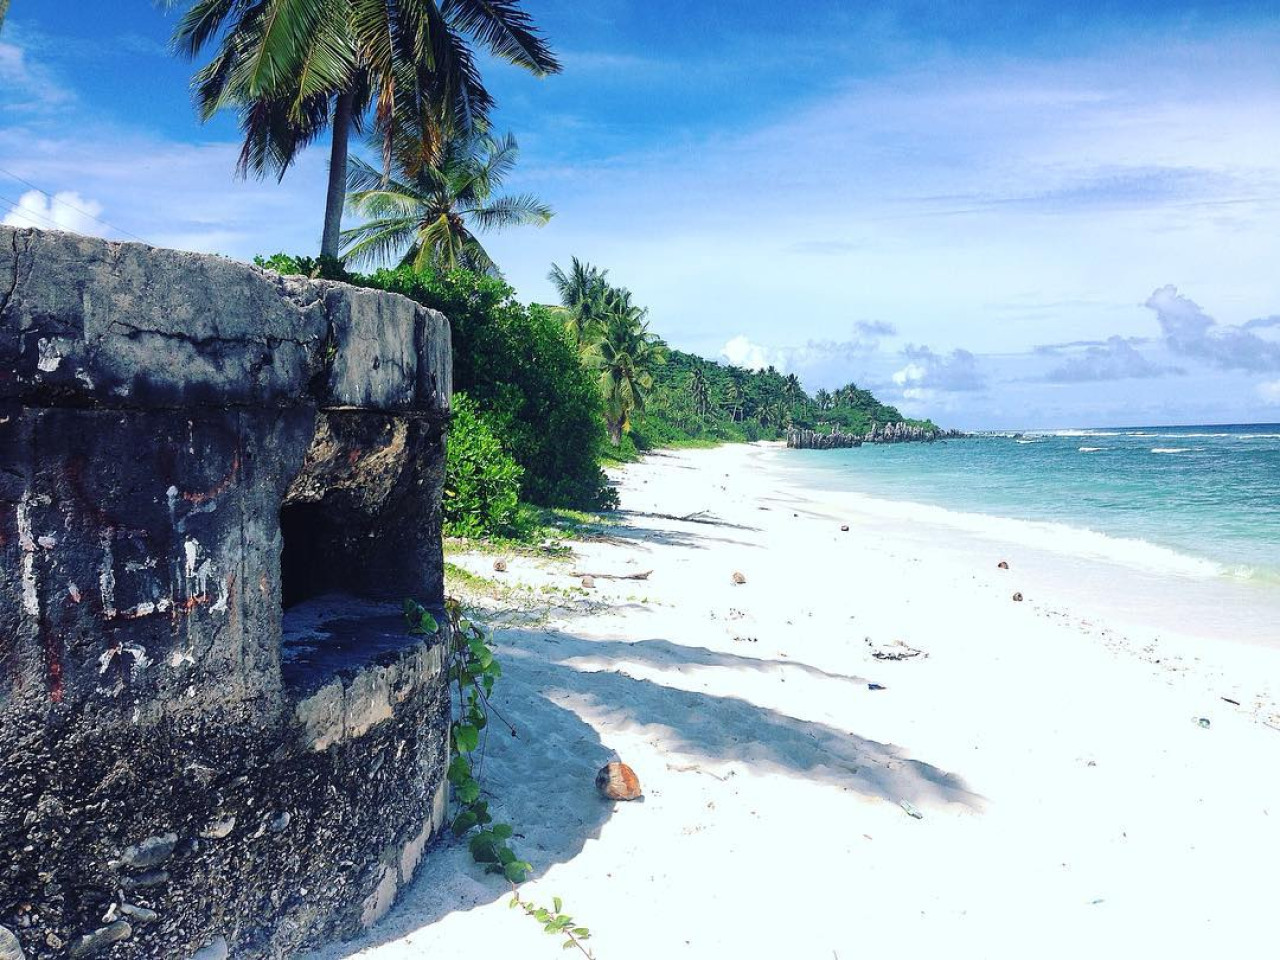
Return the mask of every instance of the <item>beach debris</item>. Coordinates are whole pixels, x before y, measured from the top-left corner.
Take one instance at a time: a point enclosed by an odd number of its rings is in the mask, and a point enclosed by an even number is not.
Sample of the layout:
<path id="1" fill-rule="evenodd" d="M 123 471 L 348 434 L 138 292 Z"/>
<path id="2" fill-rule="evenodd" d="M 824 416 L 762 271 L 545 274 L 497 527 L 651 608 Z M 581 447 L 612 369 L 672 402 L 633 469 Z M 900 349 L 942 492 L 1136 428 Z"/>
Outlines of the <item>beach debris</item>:
<path id="1" fill-rule="evenodd" d="M 850 528 L 847 524 L 842 524 L 840 528 L 842 532 L 848 532 Z"/>
<path id="2" fill-rule="evenodd" d="M 732 582 L 737 585 L 742 585 L 746 583 L 746 577 L 741 571 L 734 571 L 731 578 Z"/>
<path id="3" fill-rule="evenodd" d="M 589 577 L 597 579 L 628 580 L 635 580 L 640 581 L 647 580 L 653 572 L 652 569 L 632 574 L 614 574 L 604 573 L 572 572 L 570 576 L 586 578 Z"/>
<path id="4" fill-rule="evenodd" d="M 1211 722 L 1208 718 L 1204 717 L 1200 717 L 1197 721 L 1200 727 L 1207 729 L 1211 727 Z"/>
<path id="5" fill-rule="evenodd" d="M 508 568 L 505 560 L 500 559 L 496 559 L 493 564 L 493 570 L 496 572 L 506 572 Z"/>
<path id="6" fill-rule="evenodd" d="M 872 682 L 868 682 L 868 690 L 873 691 L 878 691 L 887 689 L 886 687 L 878 683 Z"/>
<path id="7" fill-rule="evenodd" d="M 1012 600 L 1016 602 L 1023 602 L 1024 598 L 1021 592 L 1015 592 L 1012 597 Z"/>
<path id="8" fill-rule="evenodd" d="M 1236 706 L 1241 706 L 1240 702 L 1229 697 L 1221 696 L 1220 699 L 1228 703 L 1232 704 Z"/>
<path id="9" fill-rule="evenodd" d="M 1007 561 L 1001 560 L 997 565 L 998 569 L 1007 570 L 1009 569 L 1009 565 Z"/>
<path id="10" fill-rule="evenodd" d="M 877 660 L 899 661 L 928 655 L 921 650 L 910 646 L 900 639 L 896 639 L 887 644 L 878 644 L 869 637 L 865 637 L 866 643 L 871 649 L 871 655 Z"/>
<path id="11" fill-rule="evenodd" d="M 674 521 L 713 524 L 717 524 L 721 522 L 715 515 L 706 510 L 699 510 L 688 514 L 680 515 L 661 513 L 645 514 L 649 517 Z"/>
<path id="12" fill-rule="evenodd" d="M 596 586 L 594 577 L 590 575 L 586 575 L 581 578 L 581 586 L 586 589 L 595 589 Z"/>
<path id="13" fill-rule="evenodd" d="M 733 642 L 748 642 L 753 643 L 758 642 L 758 638 L 753 636 L 733 636 Z"/>
<path id="14" fill-rule="evenodd" d="M 597 789 L 604 798 L 617 801 L 631 801 L 641 798 L 642 792 L 638 777 L 628 765 L 620 761 L 612 761 L 601 768 L 596 777 L 595 782 Z"/>
<path id="15" fill-rule="evenodd" d="M 899 805 L 907 815 L 915 819 L 923 819 L 923 813 L 916 808 L 913 804 L 905 800 L 899 801 Z"/>

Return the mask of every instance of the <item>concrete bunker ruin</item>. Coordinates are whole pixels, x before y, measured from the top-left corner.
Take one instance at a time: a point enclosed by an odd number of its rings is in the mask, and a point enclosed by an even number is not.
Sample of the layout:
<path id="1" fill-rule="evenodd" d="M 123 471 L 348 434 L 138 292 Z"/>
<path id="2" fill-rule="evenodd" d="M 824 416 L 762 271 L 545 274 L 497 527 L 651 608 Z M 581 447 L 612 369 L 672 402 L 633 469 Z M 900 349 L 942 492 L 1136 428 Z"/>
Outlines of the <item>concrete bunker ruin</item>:
<path id="1" fill-rule="evenodd" d="M 449 705 L 443 666 L 444 637 L 409 638 L 398 610 L 403 597 L 441 603 L 440 501 L 450 386 L 449 328 L 445 318 L 404 298 L 329 282 L 281 277 L 229 260 L 0 226 L 0 925 L 14 934 L 28 957 L 275 956 L 353 932 L 385 913 L 445 816 Z"/>

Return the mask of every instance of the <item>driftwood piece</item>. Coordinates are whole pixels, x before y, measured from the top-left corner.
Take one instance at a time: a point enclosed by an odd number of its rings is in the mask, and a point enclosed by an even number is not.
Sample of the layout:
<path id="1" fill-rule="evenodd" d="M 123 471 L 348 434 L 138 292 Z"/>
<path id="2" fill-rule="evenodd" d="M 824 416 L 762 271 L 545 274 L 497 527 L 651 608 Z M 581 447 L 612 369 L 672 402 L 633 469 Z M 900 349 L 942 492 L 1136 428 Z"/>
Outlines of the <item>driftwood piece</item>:
<path id="1" fill-rule="evenodd" d="M 677 515 L 661 513 L 653 513 L 646 515 L 652 518 L 670 520 L 680 522 L 687 522 L 711 524 L 718 524 L 720 521 L 707 510 L 699 510 L 685 515 Z"/>
<path id="2" fill-rule="evenodd" d="M 648 570 L 639 573 L 629 574 L 591 573 L 577 571 L 571 572 L 570 577 L 586 578 L 620 580 L 647 580 L 653 571 Z"/>

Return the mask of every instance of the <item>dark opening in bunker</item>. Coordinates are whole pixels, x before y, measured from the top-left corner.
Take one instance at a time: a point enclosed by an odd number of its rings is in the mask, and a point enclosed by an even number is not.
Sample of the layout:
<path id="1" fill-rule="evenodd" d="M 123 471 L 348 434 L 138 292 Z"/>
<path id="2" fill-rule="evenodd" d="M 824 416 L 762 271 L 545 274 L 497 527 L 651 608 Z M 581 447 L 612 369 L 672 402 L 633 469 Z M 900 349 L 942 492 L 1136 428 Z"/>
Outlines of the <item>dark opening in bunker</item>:
<path id="1" fill-rule="evenodd" d="M 322 503 L 300 502 L 285 504 L 280 513 L 282 544 L 280 573 L 282 609 L 287 610 L 308 599 L 324 594 L 343 591 L 344 569 L 349 582 L 352 572 L 349 567 L 352 558 L 342 556 L 341 537 L 333 520 L 327 516 Z"/>
<path id="2" fill-rule="evenodd" d="M 393 662 L 405 648 L 421 640 L 409 633 L 399 599 L 389 594 L 396 587 L 380 575 L 375 586 L 369 583 L 370 545 L 377 542 L 369 518 L 345 508 L 340 498 L 327 497 L 320 500 L 285 503 L 280 512 L 281 537 L 282 676 L 285 686 L 299 696 L 309 695 L 337 674 L 349 674 L 373 662 Z M 436 610 L 438 620 L 443 620 L 443 610 Z"/>

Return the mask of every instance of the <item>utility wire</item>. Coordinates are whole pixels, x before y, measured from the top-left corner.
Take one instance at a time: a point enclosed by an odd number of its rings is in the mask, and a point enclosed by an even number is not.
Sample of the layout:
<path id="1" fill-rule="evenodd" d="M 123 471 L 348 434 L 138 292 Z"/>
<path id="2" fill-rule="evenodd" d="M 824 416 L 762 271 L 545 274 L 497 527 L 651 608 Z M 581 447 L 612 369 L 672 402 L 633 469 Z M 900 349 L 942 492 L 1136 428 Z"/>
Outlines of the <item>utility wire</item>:
<path id="1" fill-rule="evenodd" d="M 150 243 L 143 238 L 131 232 L 118 227 L 89 212 L 78 207 L 45 190 L 32 182 L 0 166 L 0 172 L 20 182 L 42 194 L 52 202 L 60 204 L 109 228 L 114 231 L 144 243 Z M 22 215 L 30 215 L 27 211 L 19 210 Z M 57 230 L 56 223 L 51 225 Z"/>

